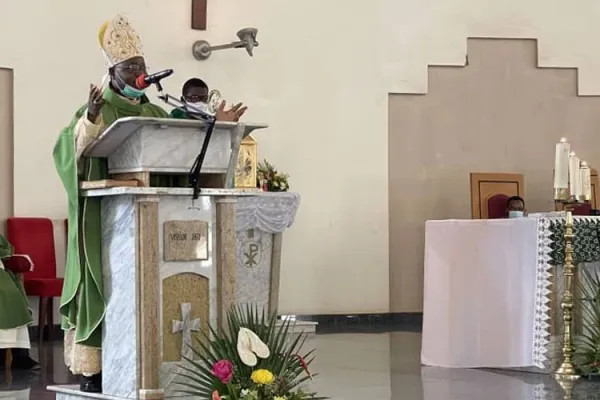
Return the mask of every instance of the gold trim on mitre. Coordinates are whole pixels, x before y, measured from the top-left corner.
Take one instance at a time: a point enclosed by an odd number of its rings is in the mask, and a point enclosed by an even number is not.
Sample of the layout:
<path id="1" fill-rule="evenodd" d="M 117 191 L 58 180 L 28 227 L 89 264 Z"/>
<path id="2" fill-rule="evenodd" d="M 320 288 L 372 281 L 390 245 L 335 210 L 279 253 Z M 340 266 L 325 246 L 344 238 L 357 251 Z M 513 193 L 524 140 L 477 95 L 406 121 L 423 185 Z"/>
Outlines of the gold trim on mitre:
<path id="1" fill-rule="evenodd" d="M 131 26 L 129 22 L 125 17 L 119 15 L 111 20 L 105 22 L 101 27 L 98 34 L 99 43 L 110 66 L 112 66 L 135 57 L 143 56 L 143 51 L 141 41 L 138 34 Z"/>

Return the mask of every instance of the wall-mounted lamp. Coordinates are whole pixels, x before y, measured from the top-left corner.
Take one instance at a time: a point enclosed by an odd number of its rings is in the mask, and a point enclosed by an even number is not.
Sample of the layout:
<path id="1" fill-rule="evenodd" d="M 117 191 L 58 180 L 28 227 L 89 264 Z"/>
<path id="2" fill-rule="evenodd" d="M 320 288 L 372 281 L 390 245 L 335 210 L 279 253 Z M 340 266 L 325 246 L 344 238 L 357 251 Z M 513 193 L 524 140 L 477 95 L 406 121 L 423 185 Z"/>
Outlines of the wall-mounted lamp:
<path id="1" fill-rule="evenodd" d="M 256 47 L 260 44 L 255 40 L 258 32 L 257 28 L 244 28 L 237 32 L 237 35 L 240 40 L 229 44 L 215 46 L 211 46 L 207 41 L 201 40 L 194 42 L 192 49 L 192 53 L 197 60 L 205 60 L 209 58 L 213 51 L 234 48 L 245 48 L 250 56 L 252 56 L 254 47 Z"/>

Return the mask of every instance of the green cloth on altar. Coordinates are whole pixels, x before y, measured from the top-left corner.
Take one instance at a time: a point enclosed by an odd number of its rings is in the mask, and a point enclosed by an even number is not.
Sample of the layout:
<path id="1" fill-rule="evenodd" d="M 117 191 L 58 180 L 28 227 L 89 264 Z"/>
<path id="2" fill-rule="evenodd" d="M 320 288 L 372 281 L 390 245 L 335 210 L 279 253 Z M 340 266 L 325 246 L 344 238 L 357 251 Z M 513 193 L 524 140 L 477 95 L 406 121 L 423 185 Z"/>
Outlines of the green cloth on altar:
<path id="1" fill-rule="evenodd" d="M 62 130 L 54 148 L 53 155 L 55 166 L 67 193 L 68 203 L 68 228 L 66 263 L 63 291 L 60 302 L 60 311 L 62 318 L 62 329 L 67 330 L 75 329 L 75 342 L 87 346 L 101 348 L 101 325 L 105 312 L 105 300 L 103 290 L 100 198 L 80 198 L 79 193 L 79 184 L 80 176 L 85 180 L 99 180 L 108 178 L 107 160 L 102 158 L 83 157 L 79 166 L 76 157 L 75 125 L 87 110 L 87 103 L 77 111 L 70 124 Z M 103 94 L 105 102 L 100 112 L 106 128 L 119 118 L 136 116 L 166 118 L 168 114 L 160 107 L 149 102 L 147 97 L 143 96 L 139 104 L 135 104 L 120 96 L 108 87 Z"/>
<path id="2" fill-rule="evenodd" d="M 18 276 L 5 268 L 0 268 L 0 330 L 14 329 L 32 323 L 33 321 L 27 297 L 24 290 L 22 283 Z M 0 234 L 0 260 L 8 258 L 12 256 L 14 250 L 12 245 Z"/>

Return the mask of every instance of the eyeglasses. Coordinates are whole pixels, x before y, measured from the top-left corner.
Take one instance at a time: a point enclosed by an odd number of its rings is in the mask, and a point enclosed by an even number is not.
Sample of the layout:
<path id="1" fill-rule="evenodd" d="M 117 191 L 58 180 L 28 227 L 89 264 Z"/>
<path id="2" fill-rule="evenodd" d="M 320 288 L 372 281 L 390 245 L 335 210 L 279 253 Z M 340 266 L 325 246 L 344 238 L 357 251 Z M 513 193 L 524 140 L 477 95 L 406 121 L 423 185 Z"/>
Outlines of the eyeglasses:
<path id="1" fill-rule="evenodd" d="M 132 73 L 132 74 L 145 72 L 148 68 L 149 67 L 137 64 L 129 64 L 127 65 L 121 65 L 116 68 L 120 70 L 120 71 Z"/>
<path id="2" fill-rule="evenodd" d="M 194 102 L 201 101 L 206 102 L 208 99 L 208 95 L 187 95 L 189 96 L 184 96 L 184 97 L 187 101 Z"/>

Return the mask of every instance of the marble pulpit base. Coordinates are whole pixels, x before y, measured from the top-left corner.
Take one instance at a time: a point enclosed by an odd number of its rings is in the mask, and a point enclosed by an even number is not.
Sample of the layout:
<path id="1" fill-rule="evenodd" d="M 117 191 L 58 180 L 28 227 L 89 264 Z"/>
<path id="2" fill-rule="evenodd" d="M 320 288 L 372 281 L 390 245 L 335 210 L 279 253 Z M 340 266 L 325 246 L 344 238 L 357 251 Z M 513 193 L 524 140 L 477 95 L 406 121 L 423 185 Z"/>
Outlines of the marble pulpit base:
<path id="1" fill-rule="evenodd" d="M 185 348 L 184 343 L 201 330 L 207 331 L 209 323 L 216 327 L 232 304 L 247 304 L 276 311 L 279 294 L 279 277 L 283 231 L 293 224 L 300 197 L 293 193 L 267 194 L 259 195 L 228 190 L 210 190 L 191 206 L 189 189 L 141 188 L 96 189 L 87 194 L 102 196 L 104 281 L 107 305 L 107 311 L 103 329 L 103 395 L 89 395 L 79 392 L 77 387 L 53 387 L 59 399 L 70 400 L 73 396 L 89 398 L 152 400 L 152 391 L 143 391 L 145 375 L 155 379 L 149 386 L 156 388 L 158 397 L 179 397 L 172 383 Z M 179 224 L 180 221 L 207 223 L 206 252 L 201 251 L 201 259 L 170 261 L 165 248 L 165 224 Z M 298 321 L 290 333 L 315 333 L 316 323 Z M 149 353 L 155 354 L 145 364 L 139 360 Z M 149 282 L 156 282 L 156 291 L 146 290 Z"/>

